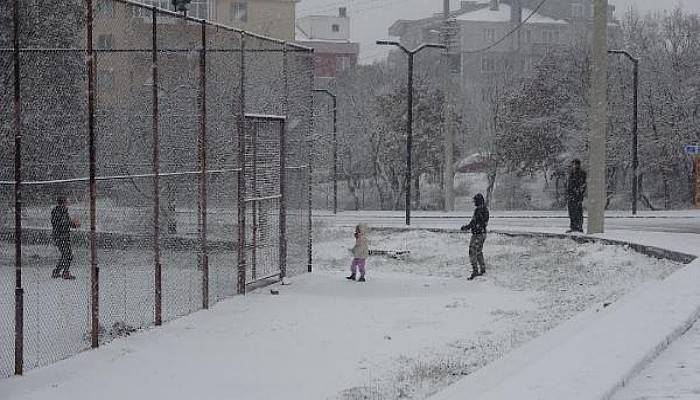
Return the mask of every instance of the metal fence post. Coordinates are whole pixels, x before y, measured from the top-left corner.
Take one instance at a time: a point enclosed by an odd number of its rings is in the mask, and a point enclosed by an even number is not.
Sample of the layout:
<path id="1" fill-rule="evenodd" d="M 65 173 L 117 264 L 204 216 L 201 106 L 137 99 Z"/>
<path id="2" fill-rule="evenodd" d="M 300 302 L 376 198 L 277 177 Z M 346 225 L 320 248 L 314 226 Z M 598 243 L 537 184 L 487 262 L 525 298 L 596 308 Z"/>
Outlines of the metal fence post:
<path id="1" fill-rule="evenodd" d="M 289 97 L 288 55 L 286 41 L 283 45 L 283 75 L 284 83 L 283 114 L 286 119 L 281 122 L 280 131 L 280 200 L 279 231 L 280 229 L 279 249 L 280 279 L 284 279 L 287 275 L 287 195 L 286 160 L 287 156 L 286 143 L 286 128 L 289 109 L 288 105 Z"/>
<path id="2" fill-rule="evenodd" d="M 96 149 L 94 125 L 95 103 L 95 54 L 93 46 L 93 4 L 92 0 L 87 0 L 86 4 L 87 10 L 87 46 L 88 78 L 88 116 L 89 150 L 89 180 L 90 202 L 90 249 L 91 271 L 91 347 L 96 349 L 99 345 L 99 272 L 97 260 L 96 239 Z"/>
<path id="3" fill-rule="evenodd" d="M 633 177 L 632 198 L 633 196 L 632 205 L 632 211 L 633 215 L 637 215 L 638 193 L 639 188 L 638 181 L 638 170 L 639 166 L 638 153 L 638 128 L 639 110 L 638 112 L 639 103 L 638 99 L 639 93 L 639 58 L 632 58 L 633 62 L 633 83 L 634 87 L 633 110 L 634 117 L 633 128 L 632 151 Z"/>
<path id="4" fill-rule="evenodd" d="M 338 209 L 338 141 L 337 137 L 338 129 L 338 121 L 337 98 L 335 95 L 332 97 L 333 111 L 333 213 L 337 215 Z"/>
<path id="5" fill-rule="evenodd" d="M 411 225 L 411 211 L 412 205 L 411 201 L 412 183 L 412 156 L 413 134 L 413 85 L 414 53 L 408 53 L 408 106 L 407 129 L 406 156 L 407 163 L 406 166 L 406 202 L 405 200 L 406 214 L 405 220 L 406 225 Z"/>
<path id="6" fill-rule="evenodd" d="M 154 265 L 155 311 L 155 323 L 157 327 L 162 324 L 162 270 L 160 252 L 160 197 L 159 193 L 160 177 L 160 148 L 159 125 L 159 99 L 158 95 L 159 85 L 157 43 L 157 10 L 155 6 L 152 9 L 152 79 L 153 83 L 152 90 L 152 120 L 153 152 L 152 156 L 153 170 L 153 238 Z"/>
<path id="7" fill-rule="evenodd" d="M 238 118 L 238 168 L 239 166 L 237 203 L 238 211 L 238 259 L 237 282 L 238 286 L 237 291 L 238 294 L 245 294 L 246 288 L 246 244 L 246 213 L 245 194 L 246 190 L 245 177 L 245 146 L 246 142 L 245 131 L 245 107 L 246 63 L 245 49 L 246 45 L 246 36 L 245 32 L 241 32 L 240 47 L 240 84 Z"/>
<path id="8" fill-rule="evenodd" d="M 207 108 L 206 87 L 207 83 L 206 64 L 207 39 L 206 36 L 206 25 L 204 20 L 201 21 L 201 32 L 202 48 L 200 52 L 200 89 L 199 93 L 200 109 L 200 128 L 199 151 L 199 159 L 201 171 L 200 176 L 200 203 L 200 214 L 201 221 L 200 228 L 201 256 L 200 260 L 202 269 L 202 306 L 205 310 L 209 308 L 209 274 L 207 240 L 207 164 Z"/>
<path id="9" fill-rule="evenodd" d="M 251 280 L 255 281 L 257 278 L 257 256 L 258 244 L 259 226 L 258 215 L 259 201 L 256 200 L 251 201 L 252 208 L 251 213 L 252 217 L 251 236 Z M 251 140 L 252 149 L 251 184 L 252 197 L 257 199 L 258 195 L 258 186 L 257 188 L 258 173 L 257 166 L 258 158 L 259 123 L 252 125 Z"/>
<path id="10" fill-rule="evenodd" d="M 22 227 L 22 199 L 21 186 L 22 174 L 21 151 L 22 147 L 21 106 L 21 95 L 20 84 L 21 80 L 20 67 L 19 34 L 19 9 L 18 0 L 13 0 L 13 25 L 14 81 L 14 97 L 13 101 L 14 107 L 14 141 L 15 149 L 14 168 L 15 182 L 14 186 L 15 206 L 15 233 L 14 237 L 15 251 L 15 352 L 14 356 L 15 374 L 20 376 L 23 372 L 24 335 L 24 306 L 23 302 L 24 292 L 22 285 L 22 239 L 21 235 Z"/>
<path id="11" fill-rule="evenodd" d="M 308 199 L 308 233 L 308 245 L 307 254 L 308 258 L 307 265 L 307 271 L 310 273 L 313 269 L 313 249 L 312 206 L 313 200 L 312 196 L 313 192 L 313 152 L 314 106 L 313 90 L 315 77 L 314 64 L 314 53 L 311 49 L 308 53 L 307 65 L 309 76 L 309 89 L 308 87 L 310 120 L 307 135 L 307 160 L 308 181 L 307 185 Z"/>

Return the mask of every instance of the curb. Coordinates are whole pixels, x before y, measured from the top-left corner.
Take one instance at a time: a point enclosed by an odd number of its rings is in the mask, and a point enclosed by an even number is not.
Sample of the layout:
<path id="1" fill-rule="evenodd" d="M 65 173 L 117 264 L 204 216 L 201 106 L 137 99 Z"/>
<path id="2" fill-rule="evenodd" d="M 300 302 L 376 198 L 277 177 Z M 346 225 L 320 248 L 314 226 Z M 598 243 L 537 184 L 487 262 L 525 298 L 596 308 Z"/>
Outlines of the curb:
<path id="1" fill-rule="evenodd" d="M 668 335 L 658 344 L 628 372 L 620 378 L 619 382 L 604 395 L 600 400 L 609 400 L 618 392 L 629 384 L 631 380 L 638 376 L 649 365 L 665 351 L 667 350 L 670 345 L 681 337 L 691 329 L 700 319 L 700 305 L 685 321 Z"/>
<path id="2" fill-rule="evenodd" d="M 493 230 L 488 233 L 512 237 L 541 238 L 556 239 L 567 239 L 575 241 L 579 243 L 601 243 L 605 245 L 623 246 L 650 257 L 661 259 L 665 259 L 685 264 L 690 264 L 698 258 L 697 256 L 685 253 L 673 251 L 653 246 L 648 246 L 626 241 L 602 238 L 594 236 L 582 235 L 574 235 L 550 233 L 526 232 L 499 230 Z M 427 231 L 435 233 L 447 233 L 468 234 L 457 229 L 439 228 L 401 227 L 375 227 L 371 230 L 381 232 L 397 232 L 420 231 Z"/>

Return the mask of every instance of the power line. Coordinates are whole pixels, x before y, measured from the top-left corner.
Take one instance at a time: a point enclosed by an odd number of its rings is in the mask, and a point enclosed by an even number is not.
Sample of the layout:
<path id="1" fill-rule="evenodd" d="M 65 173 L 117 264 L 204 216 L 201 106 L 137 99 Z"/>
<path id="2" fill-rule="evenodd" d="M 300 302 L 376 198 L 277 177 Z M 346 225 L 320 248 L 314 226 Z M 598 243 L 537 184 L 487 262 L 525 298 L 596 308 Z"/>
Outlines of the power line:
<path id="1" fill-rule="evenodd" d="M 529 15 L 514 28 L 501 38 L 497 41 L 488 46 L 481 49 L 476 50 L 472 50 L 462 51 L 463 53 L 470 54 L 479 53 L 487 51 L 501 44 L 512 35 L 520 30 L 539 10 L 546 2 L 548 0 L 542 0 L 533 10 Z"/>

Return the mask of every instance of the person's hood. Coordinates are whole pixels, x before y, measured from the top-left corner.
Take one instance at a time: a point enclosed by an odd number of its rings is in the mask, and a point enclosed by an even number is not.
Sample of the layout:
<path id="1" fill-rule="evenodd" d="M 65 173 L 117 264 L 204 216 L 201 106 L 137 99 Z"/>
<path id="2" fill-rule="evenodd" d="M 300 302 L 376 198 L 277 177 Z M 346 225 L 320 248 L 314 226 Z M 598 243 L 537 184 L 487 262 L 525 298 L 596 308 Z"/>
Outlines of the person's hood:
<path id="1" fill-rule="evenodd" d="M 480 207 L 485 205 L 485 200 L 482 194 L 480 193 L 479 193 L 473 197 L 474 202 L 477 207 Z"/>

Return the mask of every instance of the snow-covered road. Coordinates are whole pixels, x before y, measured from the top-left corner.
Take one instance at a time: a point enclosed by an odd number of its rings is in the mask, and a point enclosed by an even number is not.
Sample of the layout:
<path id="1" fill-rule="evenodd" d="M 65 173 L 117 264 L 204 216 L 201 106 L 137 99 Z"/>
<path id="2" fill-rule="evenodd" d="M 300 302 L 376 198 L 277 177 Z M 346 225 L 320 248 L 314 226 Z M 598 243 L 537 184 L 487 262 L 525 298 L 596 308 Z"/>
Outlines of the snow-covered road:
<path id="1" fill-rule="evenodd" d="M 700 210 L 690 210 L 686 211 L 648 212 L 640 212 L 635 218 L 628 212 L 611 211 L 606 214 L 606 229 L 612 231 L 653 232 L 700 234 Z M 494 229 L 545 229 L 552 232 L 562 233 L 568 229 L 569 220 L 565 212 L 551 211 L 494 211 L 491 216 L 490 227 Z M 401 211 L 383 211 L 361 212 L 345 211 L 334 216 L 331 212 L 314 212 L 315 218 L 320 221 L 327 221 L 335 225 L 349 226 L 360 221 L 365 221 L 375 226 L 392 227 L 400 227 L 405 226 L 405 213 Z M 457 228 L 472 216 L 469 211 L 461 211 L 448 213 L 415 211 L 412 214 L 412 227 L 435 228 Z"/>

